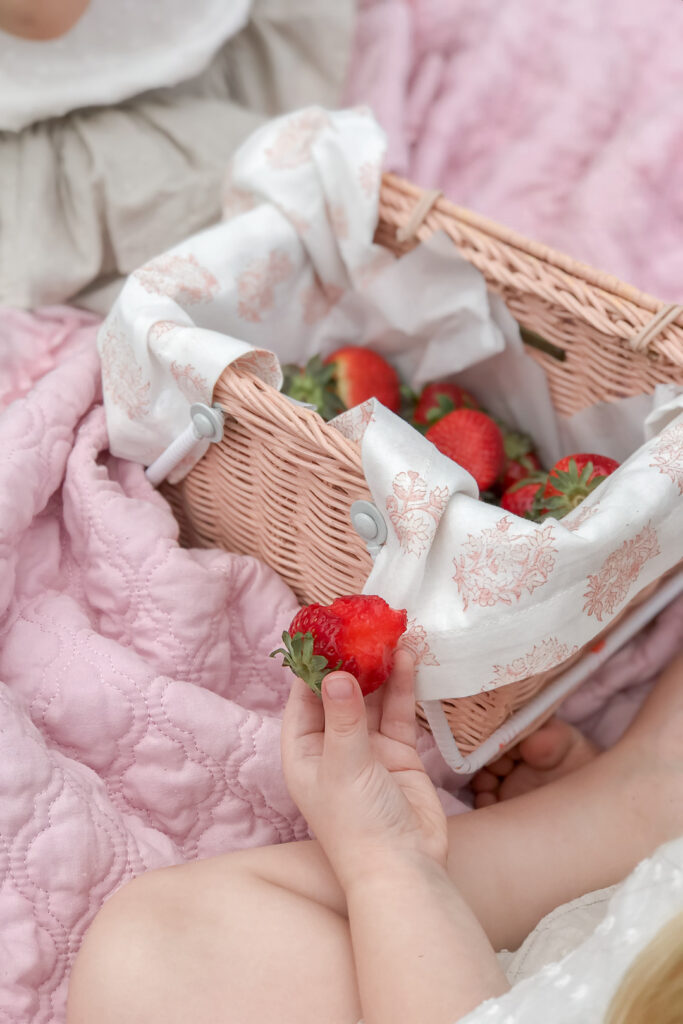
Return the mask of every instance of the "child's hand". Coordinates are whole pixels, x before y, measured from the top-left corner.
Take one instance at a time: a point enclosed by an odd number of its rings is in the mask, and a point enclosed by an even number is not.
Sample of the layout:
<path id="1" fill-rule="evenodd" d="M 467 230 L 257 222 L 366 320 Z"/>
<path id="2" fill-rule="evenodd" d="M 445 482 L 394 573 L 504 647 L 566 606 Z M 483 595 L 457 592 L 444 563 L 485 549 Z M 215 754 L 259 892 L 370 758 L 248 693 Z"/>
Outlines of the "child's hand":
<path id="1" fill-rule="evenodd" d="M 331 673 L 323 680 L 323 702 L 298 678 L 294 681 L 284 716 L 282 734 L 282 755 L 285 777 L 292 796 L 320 842 L 343 888 L 369 874 L 388 870 L 398 861 L 434 861 L 445 868 L 448 847 L 446 817 L 436 792 L 416 752 L 416 733 L 413 658 L 405 651 L 396 651 L 395 667 L 388 682 L 364 701 L 356 679 L 344 672 Z"/>

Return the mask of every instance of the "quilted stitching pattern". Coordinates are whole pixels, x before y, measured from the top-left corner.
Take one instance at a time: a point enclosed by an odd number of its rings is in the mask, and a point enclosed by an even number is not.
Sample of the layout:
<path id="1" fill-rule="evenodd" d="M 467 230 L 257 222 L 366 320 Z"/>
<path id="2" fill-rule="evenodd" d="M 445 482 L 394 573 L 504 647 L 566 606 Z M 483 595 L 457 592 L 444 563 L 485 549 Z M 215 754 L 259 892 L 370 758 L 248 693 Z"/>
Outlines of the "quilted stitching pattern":
<path id="1" fill-rule="evenodd" d="M 13 1021 L 62 1021 L 68 970 L 85 931 L 103 900 L 125 881 L 144 870 L 226 850 L 306 837 L 306 826 L 286 792 L 279 764 L 279 719 L 288 687 L 282 669 L 267 656 L 297 607 L 293 595 L 271 571 L 254 560 L 212 551 L 183 551 L 177 545 L 177 527 L 164 500 L 146 483 L 141 467 L 109 457 L 103 411 L 97 404 L 100 378 L 92 325 L 85 320 L 70 334 L 54 367 L 0 417 L 0 736 L 0 919 L 3 923 L 0 956 L 0 1018 Z"/>
<path id="2" fill-rule="evenodd" d="M 165 501 L 147 484 L 141 467 L 110 456 L 100 394 L 100 369 L 95 346 L 95 317 L 58 306 L 33 315 L 13 310 L 0 310 L 0 349 L 10 355 L 0 368 L 0 405 L 15 400 L 0 416 L 0 930 L 0 1021 L 63 1022 L 69 969 L 85 932 L 103 901 L 126 881 L 143 871 L 235 849 L 309 837 L 306 824 L 288 796 L 281 771 L 279 748 L 280 719 L 289 685 L 287 674 L 268 656 L 297 608 L 294 596 L 274 573 L 256 560 L 212 550 L 180 550 L 175 522 Z M 420 746 L 437 784 L 449 776 L 430 737 L 423 736 Z M 464 809 L 452 794 L 439 790 L 450 812 Z"/>

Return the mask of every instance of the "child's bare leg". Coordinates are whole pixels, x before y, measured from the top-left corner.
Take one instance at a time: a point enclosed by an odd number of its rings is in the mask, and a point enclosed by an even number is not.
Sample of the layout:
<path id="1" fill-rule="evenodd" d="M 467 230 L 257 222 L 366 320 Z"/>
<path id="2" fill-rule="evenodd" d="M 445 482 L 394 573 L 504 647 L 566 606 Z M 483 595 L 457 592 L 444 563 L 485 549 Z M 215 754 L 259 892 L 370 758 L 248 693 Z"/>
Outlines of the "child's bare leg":
<path id="1" fill-rule="evenodd" d="M 317 843 L 303 843 L 247 851 L 150 874 L 131 884 L 109 903 L 91 929 L 73 974 L 69 1024 L 165 1021 L 255 1022 L 275 1018 L 283 1024 L 326 1021 L 353 1024 L 360 1014 L 343 896 Z M 515 948 L 543 915 L 564 901 L 620 880 L 645 856 L 683 829 L 683 656 L 666 673 L 624 739 L 606 754 L 561 780 L 511 801 L 451 819 L 450 873 L 497 947 Z"/>
<path id="2" fill-rule="evenodd" d="M 475 796 L 475 807 L 482 808 L 518 796 L 554 781 L 584 765 L 599 755 L 599 748 L 574 726 L 556 717 L 552 717 L 537 730 L 496 761 L 484 768 L 473 778 L 471 786 Z"/>

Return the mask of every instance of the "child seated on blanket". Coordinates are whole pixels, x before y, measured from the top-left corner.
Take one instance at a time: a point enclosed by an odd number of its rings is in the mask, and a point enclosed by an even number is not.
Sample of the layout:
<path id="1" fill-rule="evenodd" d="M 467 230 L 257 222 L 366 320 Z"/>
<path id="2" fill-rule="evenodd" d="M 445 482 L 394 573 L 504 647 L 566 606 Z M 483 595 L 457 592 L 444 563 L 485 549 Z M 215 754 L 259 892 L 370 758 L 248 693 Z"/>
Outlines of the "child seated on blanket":
<path id="1" fill-rule="evenodd" d="M 448 820 L 415 750 L 414 669 L 409 653 L 398 650 L 391 681 L 364 701 L 354 678 L 340 671 L 326 676 L 322 701 L 295 678 L 284 716 L 282 734 L 283 769 L 290 791 L 318 839 L 250 850 L 149 873 L 123 888 L 102 910 L 87 935 L 71 976 L 68 1024 L 207 1022 L 354 1023 L 362 1013 L 367 1024 L 427 1021 L 431 1024 L 450 1024 L 509 987 L 493 950 L 516 948 L 544 915 L 565 901 L 618 882 L 661 845 L 683 833 L 683 654 L 670 664 L 625 736 L 610 750 L 597 756 L 569 725 L 556 722 L 521 745 L 521 763 L 498 765 L 510 788 L 528 790 L 511 801 L 490 771 L 477 786 L 491 805 Z M 662 935 L 647 964 L 648 948 L 624 981 L 606 1021 L 672 1023 L 683 1015 L 683 914 Z M 544 764 L 556 778 L 542 786 Z M 514 1021 L 545 1019 L 531 1013 Z M 636 1017 L 636 1005 L 651 1007 Z"/>

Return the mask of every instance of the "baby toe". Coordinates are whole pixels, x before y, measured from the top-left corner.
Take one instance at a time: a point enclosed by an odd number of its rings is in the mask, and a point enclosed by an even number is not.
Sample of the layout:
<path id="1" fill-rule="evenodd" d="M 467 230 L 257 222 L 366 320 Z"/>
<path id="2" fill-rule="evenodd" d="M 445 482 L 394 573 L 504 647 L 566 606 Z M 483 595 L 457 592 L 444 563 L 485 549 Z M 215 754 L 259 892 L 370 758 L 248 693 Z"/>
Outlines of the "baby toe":
<path id="1" fill-rule="evenodd" d="M 493 793 L 500 786 L 499 778 L 487 768 L 479 771 L 474 777 L 471 782 L 471 789 L 475 794 L 488 793 Z"/>

